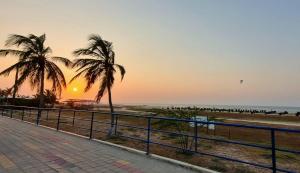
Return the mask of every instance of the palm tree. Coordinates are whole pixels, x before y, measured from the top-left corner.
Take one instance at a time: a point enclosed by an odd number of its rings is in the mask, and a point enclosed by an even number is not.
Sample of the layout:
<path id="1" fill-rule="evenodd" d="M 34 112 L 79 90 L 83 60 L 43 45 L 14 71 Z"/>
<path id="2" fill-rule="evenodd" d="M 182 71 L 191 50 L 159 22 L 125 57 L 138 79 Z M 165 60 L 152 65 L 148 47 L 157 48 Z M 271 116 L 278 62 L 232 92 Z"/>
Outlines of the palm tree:
<path id="1" fill-rule="evenodd" d="M 40 96 L 39 101 L 39 106 L 40 108 L 44 106 L 44 98 L 45 78 L 51 82 L 52 82 L 52 90 L 60 95 L 63 87 L 66 87 L 66 83 L 64 75 L 60 68 L 52 61 L 57 61 L 61 62 L 66 66 L 71 65 L 71 61 L 66 58 L 62 57 L 51 57 L 50 54 L 52 52 L 51 48 L 44 45 L 46 38 L 45 34 L 38 36 L 31 34 L 27 36 L 17 35 L 14 34 L 10 36 L 7 42 L 7 45 L 15 45 L 21 48 L 23 50 L 10 50 L 6 52 L 16 55 L 20 57 L 20 61 L 1 72 L 0 75 L 9 75 L 13 71 L 17 69 L 19 70 L 19 77 L 16 81 L 14 87 L 17 88 L 28 78 L 32 89 L 37 88 Z M 39 114 L 40 117 L 40 111 Z"/>
<path id="2" fill-rule="evenodd" d="M 13 49 L 0 49 L 0 56 L 5 56 L 9 55 L 18 56 L 19 58 L 19 62 L 25 59 L 28 55 L 28 50 L 23 48 L 23 50 Z M 15 77 L 14 86 L 12 90 L 12 95 L 14 101 L 15 99 L 18 88 L 17 85 L 15 85 L 18 79 L 19 71 L 19 67 L 16 67 L 15 70 L 16 70 Z M 10 46 L 14 46 L 19 47 L 21 44 L 15 42 L 14 37 L 14 35 L 10 35 L 6 41 L 5 46 L 9 47 Z"/>
<path id="3" fill-rule="evenodd" d="M 99 35 L 93 35 L 95 34 L 89 36 L 88 40 L 90 44 L 87 48 L 78 49 L 73 52 L 74 56 L 88 56 L 89 58 L 74 59 L 73 68 L 79 68 L 76 70 L 77 74 L 71 79 L 70 83 L 82 75 L 83 75 L 87 83 L 85 88 L 85 92 L 88 91 L 95 82 L 100 81 L 99 89 L 95 99 L 98 103 L 100 101 L 106 91 L 108 92 L 108 96 L 110 109 L 111 113 L 111 127 L 109 131 L 110 136 L 114 127 L 115 116 L 113 115 L 114 110 L 112 102 L 112 96 L 111 91 L 114 81 L 114 75 L 117 68 L 121 74 L 121 81 L 125 74 L 125 68 L 121 65 L 115 63 L 115 52 L 114 54 L 112 43 L 102 39 Z"/>

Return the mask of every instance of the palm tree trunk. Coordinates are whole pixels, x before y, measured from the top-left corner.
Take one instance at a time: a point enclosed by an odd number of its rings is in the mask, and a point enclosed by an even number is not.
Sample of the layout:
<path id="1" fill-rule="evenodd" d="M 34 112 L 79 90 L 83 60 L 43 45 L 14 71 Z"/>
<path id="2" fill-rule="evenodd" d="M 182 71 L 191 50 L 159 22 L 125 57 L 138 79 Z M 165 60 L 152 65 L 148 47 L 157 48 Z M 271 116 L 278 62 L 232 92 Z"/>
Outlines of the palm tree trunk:
<path id="1" fill-rule="evenodd" d="M 15 99 L 17 91 L 17 86 L 16 85 L 18 78 L 19 71 L 19 67 L 16 68 L 15 80 L 13 92 L 13 97 L 12 95 L 13 99 L 13 104 L 15 104 Z"/>
<path id="2" fill-rule="evenodd" d="M 39 103 L 39 108 L 40 108 L 44 107 L 44 68 L 41 75 L 41 77 L 40 90 L 39 91 L 40 93 L 39 94 L 40 98 Z"/>
<path id="3" fill-rule="evenodd" d="M 39 124 L 39 120 L 41 116 L 42 111 L 41 108 L 45 107 L 44 106 L 44 73 L 45 69 L 43 67 L 42 71 L 41 76 L 39 95 L 39 108 L 40 108 L 38 111 L 37 124 Z"/>
<path id="4" fill-rule="evenodd" d="M 109 104 L 111 112 L 111 127 L 109 131 L 109 134 L 107 135 L 111 136 L 112 133 L 114 128 L 115 118 L 114 113 L 113 115 L 114 111 L 113 105 L 112 102 L 112 98 L 111 89 L 112 88 L 108 87 L 108 92 L 109 100 Z"/>

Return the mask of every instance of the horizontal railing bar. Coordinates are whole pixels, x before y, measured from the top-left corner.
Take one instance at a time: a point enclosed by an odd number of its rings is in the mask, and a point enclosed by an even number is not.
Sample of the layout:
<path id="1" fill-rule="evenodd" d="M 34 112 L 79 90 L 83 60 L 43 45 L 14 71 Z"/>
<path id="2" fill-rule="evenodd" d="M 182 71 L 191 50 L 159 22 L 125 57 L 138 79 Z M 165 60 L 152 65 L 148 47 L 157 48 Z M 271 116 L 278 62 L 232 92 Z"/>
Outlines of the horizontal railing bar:
<path id="1" fill-rule="evenodd" d="M 271 149 L 273 148 L 265 145 L 254 144 L 241 142 L 232 140 L 228 140 L 222 139 L 212 138 L 204 137 L 200 136 L 199 138 L 198 136 L 198 139 L 211 140 L 219 142 L 234 144 L 239 145 L 247 146 L 256 148 L 267 149 Z"/>
<path id="2" fill-rule="evenodd" d="M 270 166 L 263 165 L 255 163 L 244 161 L 236 159 L 230 158 L 224 156 L 216 155 L 208 153 L 200 152 L 196 152 L 192 150 L 186 150 L 186 151 L 198 154 L 207 155 L 212 157 L 216 157 L 224 160 L 228 160 L 230 161 L 242 163 L 250 165 L 259 167 L 268 169 L 272 169 L 272 167 Z M 177 147 L 166 144 L 163 144 L 156 142 L 151 141 L 152 144 L 160 145 L 163 146 L 176 149 L 180 150 L 184 150 L 181 148 Z"/>
<path id="3" fill-rule="evenodd" d="M 75 118 L 75 120 L 87 121 L 91 121 L 91 119 L 78 118 Z"/>
<path id="4" fill-rule="evenodd" d="M 112 124 L 109 122 L 101 121 L 97 120 L 92 121 L 95 123 L 106 124 Z"/>
<path id="5" fill-rule="evenodd" d="M 155 129 L 151 129 L 151 131 L 156 132 L 165 133 L 166 134 L 177 135 L 189 137 L 193 137 L 193 138 L 196 136 L 185 133 L 179 133 L 168 131 L 161 130 Z"/>
<path id="6" fill-rule="evenodd" d="M 130 127 L 136 129 L 145 130 L 149 130 L 146 128 L 136 126 L 132 126 L 124 124 L 118 124 L 118 126 L 125 127 Z"/>
<path id="7" fill-rule="evenodd" d="M 291 153 L 295 154 L 299 154 L 300 156 L 300 151 L 295 151 L 287 149 L 279 148 L 275 148 L 275 150 L 282 152 Z"/>
<path id="8" fill-rule="evenodd" d="M 192 122 L 199 124 L 212 124 L 225 126 L 238 127 L 251 128 L 265 130 L 269 130 L 282 131 L 289 132 L 300 133 L 300 130 L 291 129 L 283 128 L 276 128 L 264 126 L 256 126 L 252 125 L 236 124 L 227 123 L 217 122 L 202 121 L 187 119 L 180 119 L 167 117 L 151 116 L 144 116 L 132 115 L 133 116 L 143 117 L 145 118 L 149 117 L 153 119 L 166 120 L 178 121 L 191 123 Z M 115 115 L 128 116 L 132 116 L 130 115 L 132 114 L 114 113 Z"/>

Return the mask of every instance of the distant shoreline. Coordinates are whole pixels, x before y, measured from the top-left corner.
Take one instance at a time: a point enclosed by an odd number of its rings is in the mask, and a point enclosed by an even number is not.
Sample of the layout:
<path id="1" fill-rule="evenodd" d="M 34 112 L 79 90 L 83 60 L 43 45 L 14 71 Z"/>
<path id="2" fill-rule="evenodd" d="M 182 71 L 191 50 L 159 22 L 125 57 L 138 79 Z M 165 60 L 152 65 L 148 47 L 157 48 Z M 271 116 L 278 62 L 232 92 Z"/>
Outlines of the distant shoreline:
<path id="1" fill-rule="evenodd" d="M 202 105 L 184 104 L 165 104 L 149 105 L 151 104 L 136 105 L 124 104 L 124 106 L 137 106 L 151 108 L 170 108 L 174 107 L 179 108 L 185 108 L 189 107 L 194 108 L 194 107 L 199 108 L 219 109 L 234 109 L 247 110 L 266 111 L 276 111 L 277 113 L 282 112 L 295 113 L 300 112 L 300 107 L 286 106 L 259 106 L 241 105 Z M 118 104 L 121 105 L 123 104 Z"/>
<path id="2" fill-rule="evenodd" d="M 299 107 L 295 106 L 269 106 L 249 105 L 223 105 L 195 104 L 158 104 L 152 103 L 154 104 L 132 103 L 127 104 L 125 103 L 117 103 L 113 105 L 124 107 L 129 106 L 134 106 L 152 108 L 158 108 L 177 107 L 189 107 L 193 108 L 194 107 L 201 108 L 220 109 L 233 109 L 248 110 L 267 111 L 276 111 L 277 113 L 282 112 L 286 112 L 294 114 L 295 113 L 300 112 L 300 105 Z M 66 100 L 62 101 L 62 103 L 64 102 L 73 101 L 80 104 L 85 104 L 97 106 L 98 105 L 108 105 L 104 103 L 97 104 L 94 100 L 69 99 L 71 100 Z"/>

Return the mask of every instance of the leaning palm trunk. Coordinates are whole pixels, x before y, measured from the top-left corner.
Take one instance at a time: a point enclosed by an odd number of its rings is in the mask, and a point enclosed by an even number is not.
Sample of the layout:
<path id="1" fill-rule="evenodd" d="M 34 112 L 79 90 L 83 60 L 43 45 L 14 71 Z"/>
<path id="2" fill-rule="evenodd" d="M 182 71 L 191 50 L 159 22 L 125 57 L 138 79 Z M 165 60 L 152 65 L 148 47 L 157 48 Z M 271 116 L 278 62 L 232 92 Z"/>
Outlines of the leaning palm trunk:
<path id="1" fill-rule="evenodd" d="M 16 84 L 18 79 L 19 68 L 18 67 L 16 68 L 15 81 L 13 89 L 13 97 L 12 95 L 13 99 L 13 103 L 15 103 L 15 99 L 17 91 L 17 89 L 18 89 Z"/>
<path id="2" fill-rule="evenodd" d="M 114 129 L 115 123 L 115 119 L 114 110 L 112 102 L 112 98 L 111 91 L 110 87 L 108 87 L 109 104 L 111 113 L 111 125 L 108 135 L 111 136 Z"/>
<path id="3" fill-rule="evenodd" d="M 39 96 L 40 94 L 39 103 L 39 108 L 43 108 L 44 106 L 44 70 L 42 70 L 41 78 L 40 81 L 41 79 L 40 84 L 40 90 L 39 93 L 40 91 Z"/>
<path id="4" fill-rule="evenodd" d="M 40 91 L 39 96 L 39 108 L 38 112 L 37 123 L 39 123 L 39 120 L 41 116 L 42 110 L 42 109 L 44 106 L 44 70 L 43 68 L 41 75 L 40 84 L 40 88 L 39 93 Z"/>

